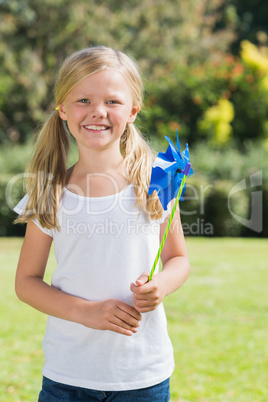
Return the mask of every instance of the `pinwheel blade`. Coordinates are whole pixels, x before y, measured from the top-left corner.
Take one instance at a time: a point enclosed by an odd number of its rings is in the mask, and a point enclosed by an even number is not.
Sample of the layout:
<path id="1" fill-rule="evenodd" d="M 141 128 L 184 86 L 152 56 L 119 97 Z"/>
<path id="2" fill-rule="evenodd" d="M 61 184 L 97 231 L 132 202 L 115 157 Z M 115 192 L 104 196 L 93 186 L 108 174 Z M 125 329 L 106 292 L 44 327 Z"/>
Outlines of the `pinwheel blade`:
<path id="1" fill-rule="evenodd" d="M 169 203 L 172 199 L 176 198 L 178 191 L 184 175 L 184 170 L 186 166 L 190 161 L 188 143 L 181 155 L 180 151 L 180 143 L 177 131 L 177 149 L 168 136 L 165 137 L 169 144 L 166 152 L 160 152 L 153 164 L 150 184 L 149 189 L 149 194 L 150 196 L 155 189 L 157 191 L 159 199 L 165 211 Z M 182 196 L 185 190 L 185 184 L 180 198 L 181 202 L 183 200 Z M 190 169 L 189 175 L 193 174 L 193 170 Z"/>

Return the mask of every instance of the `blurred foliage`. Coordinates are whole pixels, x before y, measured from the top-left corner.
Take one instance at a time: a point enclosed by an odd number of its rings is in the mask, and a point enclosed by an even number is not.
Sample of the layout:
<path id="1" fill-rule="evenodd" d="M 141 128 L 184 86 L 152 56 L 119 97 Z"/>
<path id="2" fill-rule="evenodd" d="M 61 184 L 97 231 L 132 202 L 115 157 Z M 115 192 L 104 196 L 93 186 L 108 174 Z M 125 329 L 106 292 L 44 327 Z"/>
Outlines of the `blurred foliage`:
<path id="1" fill-rule="evenodd" d="M 268 47 L 259 48 L 247 41 L 243 41 L 241 45 L 241 56 L 234 56 L 227 52 L 217 60 L 211 60 L 189 66 L 178 65 L 166 73 L 156 89 L 153 83 L 148 85 L 148 96 L 146 100 L 146 111 L 142 117 L 142 125 L 144 130 L 162 137 L 164 132 L 174 138 L 175 128 L 179 129 L 180 136 L 191 143 L 203 140 L 219 147 L 231 144 L 241 147 L 250 139 L 263 141 L 264 146 L 268 151 L 268 71 L 266 67 L 268 60 Z"/>
<path id="2" fill-rule="evenodd" d="M 245 40 L 241 42 L 242 49 L 241 54 L 242 60 L 244 60 L 244 62 L 255 70 L 258 71 L 265 73 L 268 73 L 268 52 L 266 47 L 262 50 L 267 54 L 262 54 L 256 47 L 256 46 L 248 41 Z"/>
<path id="3" fill-rule="evenodd" d="M 237 0 L 191 0 L 187 1 L 173 0 L 151 0 L 122 2 L 117 0 L 102 2 L 91 0 L 0 0 L 0 61 L 1 65 L 0 82 L 0 142 L 24 143 L 31 135 L 34 129 L 54 107 L 53 88 L 57 68 L 66 55 L 84 47 L 101 44 L 124 50 L 140 62 L 146 89 L 145 110 L 140 117 L 141 127 L 146 134 L 158 137 L 174 131 L 175 126 L 181 129 L 180 135 L 186 137 L 192 143 L 202 138 L 214 144 L 225 145 L 234 137 L 239 146 L 248 138 L 267 138 L 268 125 L 267 114 L 268 73 L 267 40 L 266 26 L 268 7 L 263 0 L 241 2 Z M 227 99 L 234 108 L 234 118 L 227 122 L 223 116 L 212 122 L 211 116 L 220 106 L 229 104 L 221 99 Z M 240 56 L 240 39 L 251 39 L 258 47 L 246 40 L 242 41 L 242 51 Z M 229 51 L 235 44 L 237 49 L 235 58 Z"/>
<path id="4" fill-rule="evenodd" d="M 191 161 L 194 168 L 195 175 L 188 180 L 185 196 L 185 202 L 180 204 L 182 222 L 188 230 L 191 227 L 198 232 L 188 233 L 192 235 L 217 236 L 253 236 L 268 237 L 268 181 L 267 152 L 264 148 L 261 141 L 257 142 L 248 141 L 245 145 L 243 154 L 237 149 L 230 147 L 223 149 L 210 148 L 204 143 L 196 146 L 190 150 Z M 250 219 L 251 215 L 251 196 L 253 191 L 262 191 L 262 229 L 259 234 L 242 225 L 232 216 L 228 207 L 228 200 L 232 212 L 245 219 Z M 251 181 L 250 176 L 262 171 L 262 186 L 251 187 Z M 233 187 L 243 180 L 246 180 L 246 188 L 231 196 L 229 200 L 229 195 Z"/>
<path id="5" fill-rule="evenodd" d="M 0 82 L 0 141 L 24 142 L 38 122 L 43 119 L 54 106 L 53 99 L 53 88 L 55 77 L 55 71 L 64 57 L 74 51 L 88 46 L 101 44 L 124 50 L 139 61 L 145 81 L 150 80 L 157 89 L 161 77 L 165 74 L 167 66 L 185 65 L 194 61 L 203 61 L 211 58 L 216 53 L 225 51 L 234 38 L 231 28 L 214 29 L 219 18 L 218 9 L 224 4 L 223 0 L 200 1 L 192 0 L 185 2 L 178 0 L 145 0 L 141 2 L 134 0 L 124 2 L 113 0 L 102 2 L 95 0 L 78 0 L 74 2 L 70 0 L 0 0 L 0 61 L 1 65 Z"/>
<path id="6" fill-rule="evenodd" d="M 225 0 L 224 4 L 221 9 L 221 18 L 217 21 L 217 26 L 219 29 L 227 25 L 235 27 L 236 38 L 232 44 L 231 52 L 238 55 L 240 47 L 240 42 L 245 39 L 249 40 L 253 43 L 267 44 L 267 26 L 268 4 L 267 0 Z"/>
<path id="7" fill-rule="evenodd" d="M 203 119 L 199 121 L 199 128 L 201 133 L 204 132 L 205 134 L 209 132 L 211 139 L 211 144 L 215 145 L 220 144 L 224 144 L 228 142 L 232 133 L 232 128 L 230 124 L 234 118 L 234 109 L 232 103 L 225 99 L 220 99 L 217 105 L 212 106 L 205 111 Z"/>

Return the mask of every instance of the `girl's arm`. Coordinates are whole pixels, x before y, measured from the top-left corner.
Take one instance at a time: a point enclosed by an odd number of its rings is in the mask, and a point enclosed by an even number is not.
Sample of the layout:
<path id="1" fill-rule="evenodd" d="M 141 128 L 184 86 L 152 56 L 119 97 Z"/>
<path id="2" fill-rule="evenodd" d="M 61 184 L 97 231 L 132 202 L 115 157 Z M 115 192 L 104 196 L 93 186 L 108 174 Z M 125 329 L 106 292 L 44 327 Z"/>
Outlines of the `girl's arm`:
<path id="1" fill-rule="evenodd" d="M 45 234 L 39 229 L 35 223 L 29 222 L 27 225 L 26 233 L 20 256 L 16 274 L 15 287 L 16 293 L 20 300 L 30 305 L 36 309 L 46 314 L 70 321 L 76 322 L 91 328 L 105 330 L 111 330 L 126 335 L 132 335 L 138 328 L 141 316 L 134 308 L 120 301 L 112 299 L 106 300 L 102 302 L 92 302 L 63 292 L 48 284 L 43 280 L 52 241 L 51 237 Z"/>
<path id="2" fill-rule="evenodd" d="M 164 297 L 178 289 L 186 280 L 190 272 L 190 268 L 184 236 L 181 224 L 179 209 L 177 209 L 173 220 L 164 246 L 161 254 L 161 258 L 163 266 L 162 272 L 155 274 L 150 282 L 146 282 L 148 281 L 149 272 L 144 273 L 137 279 L 136 284 L 131 284 L 131 289 L 134 294 L 134 308 L 141 313 L 151 311 L 157 308 L 164 298 Z M 168 217 L 160 228 L 160 242 L 162 239 L 168 221 Z"/>

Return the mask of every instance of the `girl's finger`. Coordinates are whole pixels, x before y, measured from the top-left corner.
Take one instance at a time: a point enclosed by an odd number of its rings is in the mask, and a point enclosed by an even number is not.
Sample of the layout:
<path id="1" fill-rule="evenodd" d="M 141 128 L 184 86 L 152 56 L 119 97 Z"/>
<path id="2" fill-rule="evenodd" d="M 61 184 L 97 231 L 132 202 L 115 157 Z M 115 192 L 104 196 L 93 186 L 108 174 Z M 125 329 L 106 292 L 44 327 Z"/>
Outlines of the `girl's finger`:
<path id="1" fill-rule="evenodd" d="M 118 326 L 119 327 L 128 330 L 132 331 L 134 333 L 138 331 L 138 326 L 134 326 L 127 322 L 116 316 L 115 315 L 112 319 L 111 323 Z"/>
<path id="2" fill-rule="evenodd" d="M 136 285 L 141 286 L 148 282 L 149 274 L 145 272 L 144 273 L 140 275 L 140 277 L 136 280 L 135 284 L 136 282 Z"/>
<path id="3" fill-rule="evenodd" d="M 119 309 L 133 318 L 138 321 L 141 321 L 142 317 L 141 315 L 136 309 L 129 305 L 119 301 L 117 304 L 117 308 Z"/>
<path id="4" fill-rule="evenodd" d="M 121 310 L 120 309 L 115 313 L 115 317 L 123 322 L 124 322 L 131 327 L 139 327 L 140 324 L 140 320 L 138 320 Z"/>
<path id="5" fill-rule="evenodd" d="M 128 336 L 132 336 L 134 332 L 128 329 L 122 328 L 122 327 L 112 323 L 111 322 L 109 328 L 107 328 L 107 329 L 120 334 Z"/>

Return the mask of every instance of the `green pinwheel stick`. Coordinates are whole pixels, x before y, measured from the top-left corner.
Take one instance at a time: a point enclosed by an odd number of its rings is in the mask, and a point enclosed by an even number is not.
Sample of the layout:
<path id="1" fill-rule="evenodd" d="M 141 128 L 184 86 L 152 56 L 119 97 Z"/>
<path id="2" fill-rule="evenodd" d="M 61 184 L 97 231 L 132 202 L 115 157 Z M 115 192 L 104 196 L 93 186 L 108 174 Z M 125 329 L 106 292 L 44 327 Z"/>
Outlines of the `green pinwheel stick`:
<path id="1" fill-rule="evenodd" d="M 153 276 L 158 262 L 165 243 L 170 227 L 176 211 L 177 206 L 183 190 L 186 180 L 186 179 L 190 172 L 191 167 L 191 163 L 188 162 L 185 167 L 184 171 L 182 171 L 183 175 L 183 176 L 174 205 L 170 216 L 160 245 L 152 268 L 149 275 L 148 281 L 150 281 L 151 280 Z"/>

